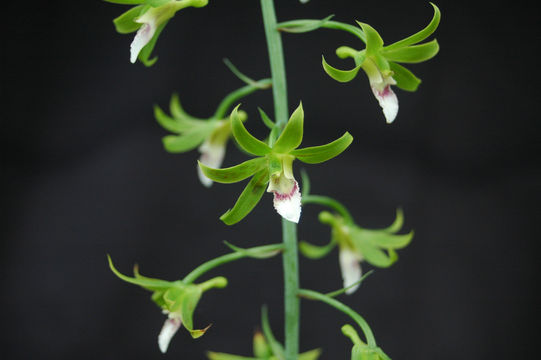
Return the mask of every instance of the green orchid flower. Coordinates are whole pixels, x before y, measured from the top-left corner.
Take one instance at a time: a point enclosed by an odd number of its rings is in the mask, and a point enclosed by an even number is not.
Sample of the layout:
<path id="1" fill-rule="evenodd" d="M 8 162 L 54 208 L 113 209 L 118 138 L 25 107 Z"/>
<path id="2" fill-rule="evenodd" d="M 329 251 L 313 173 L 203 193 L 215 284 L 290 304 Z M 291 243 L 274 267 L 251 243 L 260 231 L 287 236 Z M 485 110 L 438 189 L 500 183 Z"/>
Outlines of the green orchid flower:
<path id="1" fill-rule="evenodd" d="M 168 317 L 165 321 L 158 337 L 158 344 L 162 353 L 165 353 L 172 338 L 181 326 L 187 329 L 194 339 L 202 336 L 209 329 L 210 325 L 202 329 L 194 329 L 193 324 L 193 314 L 199 300 L 204 292 L 213 288 L 224 288 L 227 284 L 227 279 L 223 277 L 216 277 L 199 284 L 188 283 L 178 280 L 173 282 L 159 279 L 150 278 L 140 275 L 137 266 L 134 266 L 134 277 L 129 277 L 120 273 L 114 266 L 110 257 L 108 256 L 109 265 L 114 274 L 122 280 L 141 287 L 152 292 L 151 300 L 161 308 L 163 313 Z"/>
<path id="2" fill-rule="evenodd" d="M 137 32 L 130 46 L 130 59 L 131 63 L 135 63 L 138 58 L 142 62 L 147 66 L 151 66 L 156 62 L 157 58 L 149 59 L 159 36 L 169 20 L 180 10 L 189 7 L 203 7 L 208 4 L 208 0 L 103 0 L 108 2 L 117 4 L 136 5 L 118 17 L 113 21 L 115 25 L 117 32 L 124 34 Z"/>
<path id="3" fill-rule="evenodd" d="M 208 167 L 199 162 L 203 174 L 214 181 L 222 183 L 234 183 L 252 177 L 232 209 L 228 210 L 220 219 L 229 225 L 239 222 L 257 205 L 266 189 L 274 194 L 274 206 L 277 212 L 284 218 L 295 223 L 299 222 L 301 211 L 301 195 L 298 183 L 294 178 L 292 166 L 294 159 L 310 164 L 314 164 L 326 161 L 340 154 L 351 144 L 353 137 L 347 132 L 340 138 L 326 145 L 297 149 L 302 142 L 304 118 L 304 112 L 301 104 L 293 113 L 280 136 L 275 142 L 273 135 L 278 130 L 275 125 L 267 143 L 257 139 L 250 134 L 244 126 L 239 115 L 238 106 L 234 109 L 231 115 L 231 123 L 233 136 L 241 148 L 257 157 L 230 168 L 218 169 Z M 266 116 L 262 114 L 265 123 L 271 122 Z"/>
<path id="4" fill-rule="evenodd" d="M 175 134 L 173 135 L 167 135 L 162 139 L 165 150 L 171 153 L 183 153 L 197 148 L 201 154 L 199 161 L 206 166 L 214 168 L 219 168 L 223 161 L 225 155 L 227 142 L 231 136 L 231 122 L 230 118 L 222 119 L 213 118 L 207 119 L 201 119 L 193 117 L 186 113 L 181 105 L 177 93 L 171 97 L 170 106 L 171 116 L 167 115 L 159 106 L 154 106 L 154 115 L 158 123 L 165 129 Z M 197 167 L 199 179 L 204 186 L 209 187 L 214 182 L 202 173 L 201 168 Z M 247 120 L 247 114 L 243 111 L 239 111 L 238 116 L 241 122 Z"/>
<path id="5" fill-rule="evenodd" d="M 323 223 L 331 226 L 331 242 L 325 246 L 317 246 L 304 242 L 300 243 L 299 248 L 303 255 L 313 259 L 321 258 L 326 255 L 338 244 L 339 250 L 339 260 L 343 281 L 343 287 L 347 289 L 346 294 L 351 294 L 357 290 L 360 284 L 354 285 L 359 282 L 362 276 L 361 262 L 364 261 L 376 267 L 387 268 L 397 261 L 398 256 L 395 250 L 406 247 L 411 241 L 413 237 L 413 230 L 406 234 L 396 234 L 403 226 L 403 211 L 398 210 L 395 220 L 391 226 L 383 229 L 374 230 L 362 228 L 357 225 L 350 219 L 324 211 L 319 214 L 319 220 Z"/>
<path id="6" fill-rule="evenodd" d="M 431 3 L 434 9 L 434 14 L 432 20 L 424 29 L 413 35 L 389 45 L 385 46 L 381 37 L 375 29 L 366 23 L 357 22 L 363 31 L 358 36 L 366 43 L 366 48 L 359 51 L 346 46 L 339 47 L 336 51 L 337 56 L 343 59 L 352 58 L 355 62 L 356 67 L 350 70 L 340 70 L 330 66 L 322 57 L 322 64 L 326 73 L 334 79 L 340 82 L 349 82 L 355 78 L 361 68 L 368 77 L 372 91 L 383 111 L 387 123 L 392 123 L 395 119 L 399 110 L 398 99 L 391 86 L 395 85 L 402 90 L 415 91 L 422 80 L 398 63 L 418 63 L 431 59 L 439 52 L 439 44 L 435 39 L 426 43 L 418 44 L 432 34 L 438 27 L 441 15 L 438 7 Z"/>
<path id="7" fill-rule="evenodd" d="M 343 326 L 341 330 L 343 334 L 350 338 L 354 345 L 352 349 L 351 356 L 351 360 L 391 360 L 390 357 L 385 354 L 381 348 L 377 347 L 369 347 L 366 343 L 362 341 L 358 334 L 355 330 L 351 325 L 348 324 Z"/>

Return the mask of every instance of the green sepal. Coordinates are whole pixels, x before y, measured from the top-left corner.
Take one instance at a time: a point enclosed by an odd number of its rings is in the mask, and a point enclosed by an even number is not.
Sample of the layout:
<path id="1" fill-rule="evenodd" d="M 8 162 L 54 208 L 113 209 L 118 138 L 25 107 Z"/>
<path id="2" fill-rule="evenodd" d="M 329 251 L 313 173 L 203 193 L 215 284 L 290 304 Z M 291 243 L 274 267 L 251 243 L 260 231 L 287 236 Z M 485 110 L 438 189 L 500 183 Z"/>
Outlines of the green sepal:
<path id="1" fill-rule="evenodd" d="M 132 8 L 122 14 L 113 20 L 114 25 L 117 32 L 122 34 L 126 34 L 134 32 L 138 30 L 143 24 L 135 22 L 135 19 L 140 16 L 143 6 L 139 5 Z"/>
<path id="2" fill-rule="evenodd" d="M 176 288 L 171 288 L 165 292 L 163 296 L 167 310 L 171 313 L 176 313 L 180 314 L 182 324 L 190 333 L 193 339 L 203 336 L 210 326 L 210 325 L 203 329 L 193 329 L 193 314 L 203 292 L 199 286 L 195 285 L 189 285 L 182 289 Z"/>
<path id="3" fill-rule="evenodd" d="M 330 15 L 320 20 L 315 20 L 307 21 L 303 24 L 298 26 L 287 27 L 283 27 L 277 29 L 280 31 L 292 33 L 304 33 L 316 30 L 324 26 L 328 21 L 334 17 L 334 15 Z"/>
<path id="4" fill-rule="evenodd" d="M 337 156 L 341 153 L 350 145 L 353 140 L 353 138 L 347 131 L 343 136 L 336 140 L 332 142 L 325 145 L 304 148 L 291 151 L 290 154 L 294 156 L 299 160 L 306 163 L 311 164 L 315 164 L 319 163 L 324 162 Z"/>
<path id="5" fill-rule="evenodd" d="M 122 4 L 131 5 L 142 4 L 146 2 L 148 0 L 103 0 L 103 1 L 116 4 Z"/>
<path id="6" fill-rule="evenodd" d="M 271 152 L 271 148 L 266 144 L 253 136 L 247 131 L 242 122 L 238 114 L 238 110 L 239 106 L 235 107 L 231 115 L 232 129 L 233 135 L 240 147 L 249 153 L 258 156 L 263 156 Z"/>
<path id="7" fill-rule="evenodd" d="M 243 180 L 251 176 L 260 170 L 265 167 L 267 160 L 263 157 L 259 157 L 244 162 L 238 165 L 231 167 L 220 169 L 216 169 L 208 167 L 198 161 L 198 164 L 203 173 L 210 179 L 216 182 L 223 183 L 235 183 Z"/>
<path id="8" fill-rule="evenodd" d="M 170 112 L 173 117 L 178 120 L 184 120 L 188 121 L 193 120 L 198 121 L 200 120 L 188 114 L 183 108 L 180 102 L 180 101 L 179 97 L 177 93 L 173 93 L 170 100 L 169 107 Z"/>
<path id="9" fill-rule="evenodd" d="M 403 211 L 401 208 L 397 208 L 396 212 L 395 219 L 391 225 L 381 230 L 390 233 L 395 233 L 399 231 L 402 227 L 404 222 L 404 216 Z"/>
<path id="10" fill-rule="evenodd" d="M 159 7 L 166 4 L 167 3 L 169 3 L 173 0 L 145 0 L 145 3 L 153 7 Z"/>
<path id="11" fill-rule="evenodd" d="M 213 130 L 216 124 L 211 122 L 207 122 L 195 127 L 190 130 L 185 132 L 181 135 L 168 135 L 162 138 L 163 145 L 166 150 L 171 153 L 180 153 L 188 151 L 193 149 L 200 145 L 210 134 Z"/>
<path id="12" fill-rule="evenodd" d="M 340 70 L 333 67 L 328 64 L 322 55 L 322 64 L 325 71 L 330 77 L 337 81 L 342 82 L 348 82 L 354 79 L 358 72 L 361 67 L 361 65 L 356 66 L 354 69 L 348 70 Z"/>
<path id="13" fill-rule="evenodd" d="M 383 40 L 377 31 L 373 27 L 368 24 L 357 21 L 358 24 L 366 35 L 366 52 L 367 56 L 371 56 L 376 54 L 382 49 L 384 44 Z"/>
<path id="14" fill-rule="evenodd" d="M 355 244 L 355 246 L 363 256 L 364 260 L 374 266 L 382 268 L 386 268 L 389 267 L 396 262 L 398 258 L 396 252 L 389 250 L 387 254 L 382 250 L 377 247 L 377 246 L 365 241 L 356 241 L 356 239 L 352 237 L 352 239 Z"/>
<path id="15" fill-rule="evenodd" d="M 336 241 L 333 237 L 330 242 L 326 245 L 320 246 L 311 244 L 305 241 L 301 241 L 299 244 L 299 251 L 306 257 L 315 260 L 320 259 L 324 257 L 334 249 L 336 245 Z"/>
<path id="16" fill-rule="evenodd" d="M 182 286 L 182 283 L 180 281 L 172 282 L 163 280 L 144 277 L 139 274 L 137 267 L 134 267 L 134 271 L 135 277 L 131 277 L 124 275 L 117 270 L 114 266 L 111 257 L 107 255 L 109 266 L 111 270 L 117 277 L 126 282 L 136 285 L 140 286 L 147 290 L 152 291 L 164 290 L 173 287 L 178 286 Z"/>
<path id="17" fill-rule="evenodd" d="M 397 82 L 396 86 L 403 90 L 408 91 L 416 91 L 418 87 L 421 82 L 421 80 L 414 75 L 411 71 L 402 66 L 398 64 L 393 62 L 389 62 L 390 68 L 393 73 L 393 79 Z"/>
<path id="18" fill-rule="evenodd" d="M 405 47 L 397 48 L 392 50 L 388 50 L 384 49 L 381 53 L 387 60 L 394 61 L 402 63 L 417 63 L 425 61 L 430 59 L 436 55 L 439 50 L 439 46 L 437 40 L 432 40 L 432 41 L 422 44 Z"/>
<path id="19" fill-rule="evenodd" d="M 177 118 L 173 118 L 167 115 L 159 106 L 155 105 L 154 108 L 154 116 L 157 122 L 165 129 L 172 132 L 177 133 L 181 133 L 185 131 L 190 130 L 194 125 L 193 123 L 184 119 Z"/>
<path id="20" fill-rule="evenodd" d="M 167 24 L 169 19 L 158 26 L 154 35 L 147 45 L 145 45 L 138 55 L 138 59 L 147 67 L 152 67 L 158 59 L 157 55 L 154 58 L 150 59 L 152 52 L 161 33 Z"/>
<path id="21" fill-rule="evenodd" d="M 270 118 L 262 109 L 258 107 L 258 109 L 262 122 L 271 130 L 273 130 L 275 126 L 275 124 Z"/>
<path id="22" fill-rule="evenodd" d="M 377 231 L 361 229 L 357 236 L 367 242 L 382 248 L 389 249 L 400 249 L 406 247 L 410 243 L 413 238 L 414 234 L 413 230 L 406 234 L 392 234 L 382 231 Z"/>
<path id="23" fill-rule="evenodd" d="M 283 154 L 287 154 L 292 150 L 297 148 L 301 144 L 303 136 L 304 110 L 303 112 L 302 102 L 292 114 L 280 136 L 276 141 L 272 149 L 273 152 Z"/>
<path id="24" fill-rule="evenodd" d="M 434 9 L 434 14 L 432 19 L 428 25 L 422 30 L 413 35 L 389 45 L 384 48 L 387 50 L 396 49 L 418 43 L 422 41 L 432 34 L 437 28 L 440 22 L 441 14 L 439 9 L 434 3 L 430 3 Z"/>
<path id="25" fill-rule="evenodd" d="M 254 175 L 239 197 L 233 208 L 224 213 L 220 218 L 226 225 L 232 225 L 242 220 L 247 215 L 250 213 L 260 200 L 264 193 L 269 179 L 268 169 L 263 169 Z"/>

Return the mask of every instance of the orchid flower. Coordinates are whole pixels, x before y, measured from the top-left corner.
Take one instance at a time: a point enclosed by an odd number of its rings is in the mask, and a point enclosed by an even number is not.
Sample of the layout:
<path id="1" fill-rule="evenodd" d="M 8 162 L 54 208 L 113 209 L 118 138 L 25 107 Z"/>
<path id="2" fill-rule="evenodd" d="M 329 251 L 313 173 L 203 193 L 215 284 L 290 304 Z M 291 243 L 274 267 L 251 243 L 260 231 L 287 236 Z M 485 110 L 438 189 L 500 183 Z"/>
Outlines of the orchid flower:
<path id="1" fill-rule="evenodd" d="M 432 34 L 438 26 L 440 21 L 440 11 L 436 5 L 432 4 L 434 11 L 434 15 L 430 23 L 422 30 L 417 33 L 390 45 L 386 46 L 378 32 L 368 24 L 357 22 L 363 31 L 355 34 L 366 44 L 366 48 L 359 51 L 346 46 L 339 47 L 336 51 L 337 56 L 343 59 L 351 58 L 355 61 L 356 67 L 350 70 L 340 70 L 330 66 L 322 57 L 322 64 L 326 73 L 334 79 L 340 82 L 348 82 L 354 79 L 361 68 L 368 77 L 372 91 L 383 111 L 387 123 L 392 123 L 395 119 L 399 110 L 398 99 L 391 86 L 395 85 L 402 90 L 415 91 L 422 81 L 407 69 L 397 63 L 419 63 L 430 59 L 438 53 L 439 49 L 438 41 L 434 40 L 425 43 L 417 44 Z"/>
<path id="2" fill-rule="evenodd" d="M 274 194 L 274 206 L 277 212 L 284 218 L 295 223 L 299 222 L 301 211 L 301 196 L 299 186 L 293 175 L 292 163 L 295 159 L 311 164 L 321 163 L 338 155 L 348 147 L 352 141 L 352 136 L 346 132 L 342 137 L 326 145 L 299 149 L 296 148 L 301 144 L 303 135 L 304 112 L 301 104 L 293 113 L 281 134 L 275 142 L 273 136 L 278 128 L 274 127 L 267 143 L 257 139 L 250 134 L 244 126 L 239 115 L 238 106 L 233 111 L 231 115 L 231 123 L 233 135 L 239 146 L 247 152 L 257 157 L 232 167 L 221 169 L 210 168 L 199 162 L 199 166 L 204 174 L 214 181 L 222 183 L 234 183 L 252 177 L 232 209 L 228 210 L 220 219 L 229 226 L 241 220 L 257 205 L 266 189 Z"/>
<path id="3" fill-rule="evenodd" d="M 180 10 L 189 7 L 203 7 L 208 4 L 208 0 L 104 0 L 111 3 L 136 5 L 118 17 L 113 21 L 118 32 L 123 34 L 137 32 L 130 46 L 130 62 L 135 63 L 138 58 L 142 62 L 147 66 L 153 65 L 158 58 L 149 59 L 156 43 L 157 39 L 169 20 Z"/>
<path id="4" fill-rule="evenodd" d="M 200 119 L 190 116 L 184 111 L 176 94 L 171 97 L 170 106 L 171 116 L 166 115 L 160 107 L 154 106 L 154 112 L 155 118 L 162 127 L 176 134 L 174 135 L 166 135 L 163 139 L 164 148 L 169 152 L 174 153 L 182 153 L 197 148 L 201 154 L 199 161 L 205 165 L 210 167 L 219 168 L 223 161 L 225 155 L 227 143 L 231 135 L 231 123 L 229 119 Z M 198 175 L 201 182 L 205 187 L 210 187 L 213 182 L 201 172 L 198 166 Z M 245 121 L 247 117 L 246 113 L 242 111 L 238 114 L 241 121 Z"/>
<path id="5" fill-rule="evenodd" d="M 202 329 L 193 329 L 193 314 L 199 300 L 204 292 L 213 288 L 224 288 L 227 284 L 227 280 L 223 277 L 216 277 L 199 284 L 186 283 L 180 280 L 171 282 L 163 280 L 145 277 L 139 274 L 138 267 L 134 266 L 134 277 L 129 277 L 120 273 L 114 266 L 110 257 L 108 257 L 110 268 L 117 277 L 129 283 L 137 285 L 153 293 L 151 297 L 152 301 L 158 305 L 167 317 L 161 330 L 158 337 L 158 344 L 162 353 L 166 352 L 172 338 L 181 326 L 187 329 L 194 339 L 202 336 L 209 329 L 210 325 Z"/>
<path id="6" fill-rule="evenodd" d="M 351 325 L 348 324 L 343 326 L 341 330 L 343 334 L 350 338 L 353 343 L 353 347 L 351 353 L 351 360 L 391 360 L 383 351 L 380 347 L 375 346 L 371 347 L 361 340 L 358 334 L 355 330 Z"/>
<path id="7" fill-rule="evenodd" d="M 361 263 L 364 261 L 376 267 L 385 268 L 390 266 L 397 261 L 398 256 L 395 250 L 403 248 L 408 245 L 413 237 L 413 230 L 407 234 L 395 234 L 401 229 L 403 222 L 403 212 L 398 209 L 395 221 L 391 226 L 383 229 L 373 230 L 361 228 L 351 220 L 339 215 L 334 215 L 326 211 L 320 213 L 319 220 L 323 223 L 331 226 L 331 242 L 325 246 L 316 246 L 302 241 L 299 246 L 300 251 L 306 256 L 313 259 L 321 258 L 327 254 L 338 244 L 339 250 L 339 261 L 343 282 L 343 287 L 347 288 L 346 294 L 353 294 L 357 289 L 362 276 Z"/>

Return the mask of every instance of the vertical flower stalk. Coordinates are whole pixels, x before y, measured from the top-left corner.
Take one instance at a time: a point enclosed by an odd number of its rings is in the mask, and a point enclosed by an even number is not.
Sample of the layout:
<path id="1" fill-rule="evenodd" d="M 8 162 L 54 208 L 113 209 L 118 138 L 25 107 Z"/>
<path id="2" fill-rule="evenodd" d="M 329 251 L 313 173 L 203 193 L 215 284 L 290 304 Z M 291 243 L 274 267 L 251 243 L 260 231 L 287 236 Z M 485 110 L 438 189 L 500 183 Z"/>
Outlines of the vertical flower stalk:
<path id="1" fill-rule="evenodd" d="M 297 249 L 297 237 L 296 224 L 282 218 L 282 228 L 284 248 L 283 255 L 284 281 L 285 327 L 284 331 L 285 353 L 285 360 L 296 360 L 298 356 L 299 340 L 300 304 L 297 294 L 299 287 L 298 258 Z M 281 36 L 278 30 L 273 0 L 261 0 L 261 5 L 269 56 L 273 86 L 273 97 L 276 123 L 282 128 L 286 125 L 289 113 L 287 102 L 287 85 Z"/>

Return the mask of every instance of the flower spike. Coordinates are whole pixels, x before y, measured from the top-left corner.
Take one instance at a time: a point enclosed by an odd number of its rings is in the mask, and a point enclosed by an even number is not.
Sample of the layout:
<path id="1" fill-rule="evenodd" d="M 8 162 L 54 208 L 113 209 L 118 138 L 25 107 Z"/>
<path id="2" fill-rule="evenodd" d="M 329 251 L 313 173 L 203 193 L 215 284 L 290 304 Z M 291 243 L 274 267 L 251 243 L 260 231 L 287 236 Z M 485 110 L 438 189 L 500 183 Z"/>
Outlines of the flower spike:
<path id="1" fill-rule="evenodd" d="M 220 219 L 230 226 L 243 219 L 255 206 L 260 200 L 266 187 L 268 192 L 273 193 L 274 198 L 273 202 L 275 210 L 284 218 L 295 223 L 299 221 L 301 213 L 301 194 L 299 185 L 294 177 L 292 165 L 295 159 L 312 164 L 324 162 L 338 155 L 350 145 L 353 138 L 349 133 L 345 133 L 342 137 L 326 145 L 297 149 L 300 145 L 303 137 L 304 111 L 301 103 L 293 113 L 281 134 L 274 143 L 271 135 L 268 144 L 252 136 L 244 126 L 239 116 L 238 105 L 233 111 L 230 118 L 233 136 L 241 148 L 257 157 L 236 166 L 224 169 L 214 169 L 199 163 L 200 168 L 203 174 L 214 181 L 222 183 L 230 183 L 237 182 L 252 176 L 252 178 L 232 209 L 228 210 Z M 272 121 L 267 118 L 265 122 L 272 126 Z M 278 127 L 274 127 L 271 133 Z"/>

